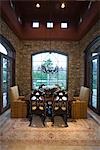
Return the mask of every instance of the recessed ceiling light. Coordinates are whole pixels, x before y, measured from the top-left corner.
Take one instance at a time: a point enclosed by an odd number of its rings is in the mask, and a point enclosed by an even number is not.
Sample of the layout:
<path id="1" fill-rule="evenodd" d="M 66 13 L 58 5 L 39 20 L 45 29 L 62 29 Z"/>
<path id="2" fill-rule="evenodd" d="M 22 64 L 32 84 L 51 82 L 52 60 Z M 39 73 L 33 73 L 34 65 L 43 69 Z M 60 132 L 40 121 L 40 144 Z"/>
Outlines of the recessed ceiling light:
<path id="1" fill-rule="evenodd" d="M 38 2 L 36 5 L 37 8 L 40 8 L 40 4 Z"/>
<path id="2" fill-rule="evenodd" d="M 65 3 L 62 3 L 61 6 L 61 8 L 65 8 Z"/>

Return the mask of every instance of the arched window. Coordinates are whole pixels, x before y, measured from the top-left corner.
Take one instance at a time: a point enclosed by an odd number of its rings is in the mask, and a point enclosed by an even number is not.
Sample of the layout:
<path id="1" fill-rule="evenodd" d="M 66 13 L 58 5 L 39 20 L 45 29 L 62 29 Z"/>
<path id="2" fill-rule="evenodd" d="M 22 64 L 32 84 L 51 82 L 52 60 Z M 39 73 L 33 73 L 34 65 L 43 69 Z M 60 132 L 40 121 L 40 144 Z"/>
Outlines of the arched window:
<path id="1" fill-rule="evenodd" d="M 14 83 L 14 70 L 15 66 L 14 68 L 15 60 L 15 53 L 14 49 L 10 43 L 10 42 L 5 39 L 1 34 L 0 37 L 0 113 L 1 113 L 6 110 L 9 106 L 10 102 L 9 101 L 9 91 L 10 85 L 11 87 Z"/>
<path id="2" fill-rule="evenodd" d="M 63 89 L 67 89 L 68 72 L 68 57 L 69 56 L 65 55 L 59 53 L 53 52 L 44 52 L 40 53 L 32 55 L 32 89 L 37 88 L 42 84 L 44 84 L 46 86 L 51 87 L 55 87 L 53 86 L 58 85 Z"/>

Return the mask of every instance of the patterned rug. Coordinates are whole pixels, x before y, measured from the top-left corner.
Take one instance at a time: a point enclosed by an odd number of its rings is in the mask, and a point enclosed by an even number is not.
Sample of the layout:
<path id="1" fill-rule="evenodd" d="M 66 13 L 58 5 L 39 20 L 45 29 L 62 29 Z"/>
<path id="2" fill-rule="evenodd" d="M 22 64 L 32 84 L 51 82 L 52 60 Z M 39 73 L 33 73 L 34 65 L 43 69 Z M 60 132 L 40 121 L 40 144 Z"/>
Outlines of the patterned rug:
<path id="1" fill-rule="evenodd" d="M 55 117 L 55 123 L 53 127 L 52 124 L 49 119 L 46 119 L 45 127 L 43 126 L 40 118 L 36 116 L 33 116 L 33 122 L 31 127 L 29 127 L 29 121 L 26 119 L 9 119 L 3 126 L 0 130 L 0 135 L 1 143 L 20 141 L 25 142 L 36 144 L 48 144 L 61 144 L 74 146 L 77 145 L 89 145 L 100 146 L 100 128 L 98 124 L 90 117 L 87 118 L 89 119 L 79 119 L 75 121 L 73 121 L 69 119 L 68 122 L 68 127 L 65 127 L 64 122 L 61 117 Z"/>

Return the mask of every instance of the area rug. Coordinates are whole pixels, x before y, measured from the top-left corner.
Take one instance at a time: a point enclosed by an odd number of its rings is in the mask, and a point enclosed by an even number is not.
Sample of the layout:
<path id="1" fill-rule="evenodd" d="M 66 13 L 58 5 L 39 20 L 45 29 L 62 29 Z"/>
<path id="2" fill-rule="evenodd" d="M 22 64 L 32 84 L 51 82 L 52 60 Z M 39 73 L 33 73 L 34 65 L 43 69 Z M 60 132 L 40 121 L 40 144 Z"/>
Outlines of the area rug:
<path id="1" fill-rule="evenodd" d="M 78 145 L 89 145 L 100 146 L 100 128 L 98 124 L 89 116 L 88 119 L 79 119 L 75 121 L 69 119 L 68 122 L 68 127 L 65 127 L 64 123 L 61 117 L 55 117 L 55 122 L 53 127 L 52 124 L 49 119 L 46 119 L 45 125 L 46 125 L 45 127 L 43 126 L 40 118 L 36 116 L 33 117 L 33 122 L 31 127 L 29 127 L 29 123 L 28 119 L 9 119 L 0 130 L 0 139 L 1 143 L 10 142 L 16 141 L 16 142 L 20 141 L 25 142 L 36 144 L 59 144 L 69 145 L 73 146 Z"/>

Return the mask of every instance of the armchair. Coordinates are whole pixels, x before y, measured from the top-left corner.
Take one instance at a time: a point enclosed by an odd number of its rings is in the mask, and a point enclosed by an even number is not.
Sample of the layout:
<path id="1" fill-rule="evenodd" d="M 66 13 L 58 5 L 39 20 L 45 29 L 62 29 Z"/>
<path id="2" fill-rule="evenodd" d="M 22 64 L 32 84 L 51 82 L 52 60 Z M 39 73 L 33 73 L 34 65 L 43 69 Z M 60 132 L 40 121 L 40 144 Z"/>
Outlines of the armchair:
<path id="1" fill-rule="evenodd" d="M 71 117 L 74 119 L 83 119 L 87 118 L 87 111 L 89 96 L 89 88 L 82 86 L 81 85 L 80 93 L 78 97 L 74 97 L 73 99 L 75 100 L 72 102 L 72 106 Z"/>
<path id="2" fill-rule="evenodd" d="M 10 98 L 11 112 L 11 117 L 14 118 L 23 118 L 27 116 L 27 105 L 25 101 L 25 97 L 23 96 L 19 96 L 18 86 L 12 86 L 14 87 L 10 87 Z"/>

